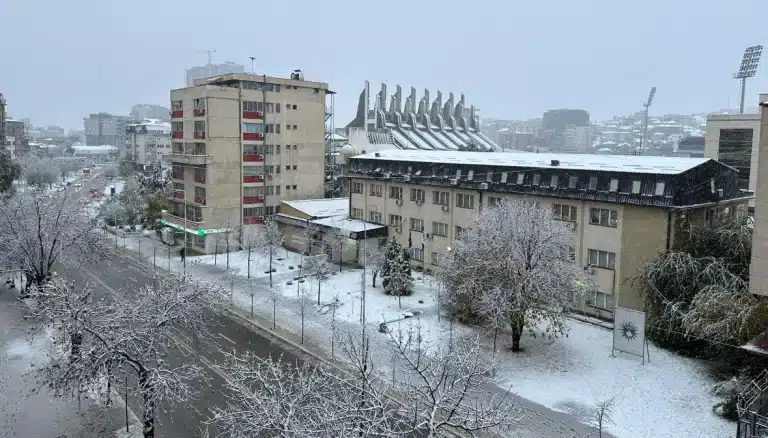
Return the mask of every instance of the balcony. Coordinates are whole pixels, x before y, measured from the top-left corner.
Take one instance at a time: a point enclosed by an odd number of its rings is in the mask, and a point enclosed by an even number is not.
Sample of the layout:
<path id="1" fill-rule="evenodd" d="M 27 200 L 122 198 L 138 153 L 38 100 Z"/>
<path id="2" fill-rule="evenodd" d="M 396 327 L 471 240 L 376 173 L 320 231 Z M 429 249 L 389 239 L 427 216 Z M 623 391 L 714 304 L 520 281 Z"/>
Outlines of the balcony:
<path id="1" fill-rule="evenodd" d="M 194 203 L 202 205 L 206 205 L 206 201 L 205 197 L 197 196 L 195 196 L 194 201 Z"/>
<path id="2" fill-rule="evenodd" d="M 262 162 L 264 161 L 264 157 L 258 154 L 252 153 L 244 153 L 243 156 L 243 161 L 246 162 Z"/>
<path id="3" fill-rule="evenodd" d="M 183 226 L 185 225 L 185 219 L 182 212 L 181 217 L 173 213 L 163 209 L 162 214 L 162 219 L 170 222 L 168 225 L 176 229 L 176 225 Z M 203 223 L 202 218 L 194 218 L 188 216 L 186 219 L 186 227 L 189 229 L 193 229 L 200 228 Z"/>
<path id="4" fill-rule="evenodd" d="M 175 152 L 167 155 L 167 158 L 172 161 L 186 164 L 195 165 L 205 165 L 210 163 L 210 155 L 206 154 L 190 154 Z"/>
<path id="5" fill-rule="evenodd" d="M 174 192 L 173 196 L 174 198 L 183 200 L 185 197 L 185 196 L 184 192 L 178 191 L 176 192 Z"/>
<path id="6" fill-rule="evenodd" d="M 193 111 L 193 116 L 196 117 L 201 117 L 205 115 L 206 113 L 206 112 L 205 108 L 195 108 Z"/>
<path id="7" fill-rule="evenodd" d="M 195 175 L 194 178 L 194 182 L 197 183 L 202 184 L 206 184 L 206 179 L 205 175 L 199 176 L 201 175 Z"/>
<path id="8" fill-rule="evenodd" d="M 263 196 L 244 196 L 243 199 L 243 203 L 246 204 L 257 204 L 265 202 Z"/>
<path id="9" fill-rule="evenodd" d="M 183 110 L 174 110 L 176 111 L 171 111 L 171 118 L 173 119 L 178 118 L 182 118 L 183 116 Z"/>
<path id="10" fill-rule="evenodd" d="M 260 111 L 243 111 L 242 115 L 243 119 L 263 119 L 264 117 L 264 113 Z"/>
<path id="11" fill-rule="evenodd" d="M 262 133 L 243 133 L 243 140 L 249 140 L 254 141 L 263 140 L 264 136 Z"/>
<path id="12" fill-rule="evenodd" d="M 204 139 L 206 138 L 206 134 L 204 130 L 197 130 L 195 131 L 194 132 L 194 139 Z"/>
<path id="13" fill-rule="evenodd" d="M 260 224 L 263 223 L 263 216 L 252 216 L 250 217 L 244 217 L 243 220 L 244 225 Z"/>
<path id="14" fill-rule="evenodd" d="M 256 183 L 263 182 L 264 180 L 262 175 L 246 175 L 244 176 L 243 177 L 243 183 Z"/>
<path id="15" fill-rule="evenodd" d="M 171 136 L 174 139 L 183 139 L 183 131 L 172 131 Z"/>
<path id="16" fill-rule="evenodd" d="M 173 172 L 172 175 L 173 179 L 184 180 L 185 178 L 184 172 L 182 171 L 176 171 L 178 172 Z"/>

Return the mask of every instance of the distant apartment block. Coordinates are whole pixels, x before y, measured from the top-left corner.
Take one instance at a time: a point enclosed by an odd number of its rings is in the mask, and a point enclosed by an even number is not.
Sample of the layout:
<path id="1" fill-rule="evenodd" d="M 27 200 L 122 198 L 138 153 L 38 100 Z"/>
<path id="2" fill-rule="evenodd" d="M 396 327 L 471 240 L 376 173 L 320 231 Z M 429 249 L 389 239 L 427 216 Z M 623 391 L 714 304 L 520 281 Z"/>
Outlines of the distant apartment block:
<path id="1" fill-rule="evenodd" d="M 761 114 L 733 114 L 731 115 L 711 115 L 707 117 L 706 133 L 704 145 L 704 157 L 716 159 L 734 168 L 739 171 L 740 189 L 756 191 L 758 172 L 758 157 L 760 146 Z M 756 200 L 750 201 L 750 207 L 754 207 Z"/>
<path id="2" fill-rule="evenodd" d="M 144 170 L 148 168 L 159 166 L 161 159 L 171 153 L 171 124 L 155 119 L 146 119 L 140 123 L 134 124 L 130 124 L 126 126 L 126 148 L 121 151 L 121 158 L 133 163 L 135 167 Z"/>
<path id="3" fill-rule="evenodd" d="M 170 122 L 170 112 L 169 108 L 161 105 L 143 104 L 137 104 L 132 107 L 130 114 L 131 118 L 137 121 L 141 121 L 149 119 L 158 120 L 165 122 Z"/>
<path id="4" fill-rule="evenodd" d="M 388 235 L 410 249 L 412 266 L 430 270 L 455 246 L 454 241 L 471 223 L 475 215 L 503 200 L 529 200 L 551 209 L 556 220 L 567 222 L 573 231 L 571 255 L 586 270 L 593 273 L 597 287 L 581 300 L 573 299 L 573 306 L 583 312 L 611 319 L 614 306 L 643 310 L 643 299 L 630 280 L 643 265 L 674 244 L 678 229 L 683 220 L 704 221 L 727 214 L 746 214 L 747 195 L 740 191 L 737 173 L 729 167 L 710 159 L 639 156 L 620 156 L 532 153 L 435 152 L 407 150 L 384 150 L 353 157 L 349 160 L 347 174 L 350 185 L 350 217 L 389 227 Z"/>
<path id="5" fill-rule="evenodd" d="M 126 126 L 134 121 L 130 116 L 120 116 L 102 112 L 100 113 L 93 113 L 84 119 L 84 126 L 86 141 L 86 145 L 91 146 L 111 145 L 116 147 L 120 150 L 124 149 L 126 145 Z"/>
<path id="6" fill-rule="evenodd" d="M 226 62 L 221 64 L 212 64 L 210 63 L 203 66 L 198 66 L 192 67 L 186 70 L 186 86 L 191 87 L 195 85 L 195 80 L 227 74 L 238 73 L 245 73 L 245 69 L 243 65 L 231 62 Z"/>
<path id="7" fill-rule="evenodd" d="M 168 211 L 162 215 L 167 224 L 185 230 L 188 247 L 201 252 L 212 252 L 218 249 L 217 238 L 223 233 L 231 233 L 238 237 L 244 232 L 257 231 L 266 216 L 276 214 L 283 200 L 322 198 L 324 193 L 324 173 L 326 97 L 330 92 L 327 84 L 303 80 L 303 74 L 294 73 L 288 78 L 246 74 L 228 74 L 207 80 L 198 80 L 196 86 L 171 90 L 171 132 L 172 150 L 168 158 L 172 166 L 173 190 Z"/>

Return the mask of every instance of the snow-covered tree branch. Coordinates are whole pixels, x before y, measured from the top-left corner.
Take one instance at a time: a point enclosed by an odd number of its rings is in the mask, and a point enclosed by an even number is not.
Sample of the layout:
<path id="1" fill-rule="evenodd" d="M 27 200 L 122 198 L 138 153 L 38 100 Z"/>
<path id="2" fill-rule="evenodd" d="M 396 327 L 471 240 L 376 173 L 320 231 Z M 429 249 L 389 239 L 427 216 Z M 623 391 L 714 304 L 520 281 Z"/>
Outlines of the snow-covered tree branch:
<path id="1" fill-rule="evenodd" d="M 521 334 L 526 327 L 531 330 L 543 323 L 545 334 L 553 338 L 568 331 L 567 316 L 573 297 L 582 290 L 575 285 L 591 283 L 590 279 L 570 256 L 573 233 L 566 223 L 554 219 L 550 210 L 529 201 L 509 201 L 505 200 L 479 214 L 457 240 L 451 254 L 443 259 L 437 269 L 437 275 L 445 287 L 446 294 L 445 301 L 451 303 L 451 310 L 458 313 L 459 319 L 470 322 L 482 322 L 484 314 L 480 308 L 481 303 L 505 309 L 512 332 L 512 351 L 519 351 Z M 483 294 L 499 288 L 501 302 L 492 303 L 480 299 Z"/>
<path id="2" fill-rule="evenodd" d="M 268 217 L 263 224 L 261 232 L 259 235 L 258 246 L 258 252 L 268 260 L 269 277 L 270 287 L 271 289 L 273 286 L 273 263 L 278 256 L 278 251 L 282 248 L 284 240 L 283 235 L 279 228 L 278 223 L 273 219 Z"/>
<path id="3" fill-rule="evenodd" d="M 29 284 L 41 285 L 50 277 L 52 268 L 64 255 L 78 261 L 93 261 L 106 259 L 106 249 L 98 234 L 92 232 L 94 221 L 88 218 L 82 207 L 76 200 L 72 191 L 65 190 L 52 197 L 46 197 L 34 192 L 20 192 L 4 199 L 5 205 L 0 210 L 0 266 L 14 266 L 22 270 Z"/>
<path id="4" fill-rule="evenodd" d="M 317 305 L 321 305 L 321 286 L 323 281 L 327 280 L 331 272 L 331 267 L 326 254 L 317 255 L 306 257 L 304 261 L 304 267 L 307 275 L 317 282 Z"/>
<path id="5" fill-rule="evenodd" d="M 364 246 L 360 262 L 365 264 L 366 269 L 368 269 L 371 274 L 372 280 L 372 287 L 376 287 L 376 280 L 381 271 L 385 261 L 384 246 L 386 245 L 386 241 L 382 242 L 375 242 L 377 243 L 367 242 Z"/>

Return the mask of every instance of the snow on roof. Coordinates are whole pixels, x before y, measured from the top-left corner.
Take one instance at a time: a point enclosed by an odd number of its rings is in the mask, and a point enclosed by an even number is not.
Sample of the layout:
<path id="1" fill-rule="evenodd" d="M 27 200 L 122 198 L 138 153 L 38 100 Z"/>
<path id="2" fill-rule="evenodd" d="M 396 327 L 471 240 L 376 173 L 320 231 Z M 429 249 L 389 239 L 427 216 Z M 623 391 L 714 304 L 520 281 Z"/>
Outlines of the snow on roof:
<path id="1" fill-rule="evenodd" d="M 333 141 L 347 141 L 348 139 L 347 137 L 336 133 L 332 133 L 330 136 L 330 140 Z"/>
<path id="2" fill-rule="evenodd" d="M 349 215 L 349 198 L 331 198 L 329 199 L 313 199 L 303 200 L 283 201 L 283 203 L 311 217 L 321 218 L 334 216 L 345 215 Z"/>
<path id="3" fill-rule="evenodd" d="M 678 174 L 698 166 L 710 160 L 709 158 L 667 157 L 651 156 L 629 156 L 586 154 L 566 154 L 522 152 L 469 152 L 447 151 L 397 150 L 383 150 L 378 152 L 359 155 L 351 159 L 367 159 L 446 164 L 472 164 L 492 166 L 499 166 L 523 168 L 554 168 L 551 164 L 552 160 L 559 160 L 557 168 L 564 169 L 660 174 Z"/>
<path id="4" fill-rule="evenodd" d="M 348 215 L 339 215 L 310 221 L 310 223 L 339 229 L 340 230 L 350 232 L 363 232 L 385 227 L 383 225 L 371 223 L 362 220 L 349 218 Z"/>
<path id="5" fill-rule="evenodd" d="M 107 145 L 102 145 L 100 146 L 72 146 L 72 148 L 76 154 L 80 155 L 81 154 L 102 154 L 115 153 L 118 151 L 118 147 Z"/>

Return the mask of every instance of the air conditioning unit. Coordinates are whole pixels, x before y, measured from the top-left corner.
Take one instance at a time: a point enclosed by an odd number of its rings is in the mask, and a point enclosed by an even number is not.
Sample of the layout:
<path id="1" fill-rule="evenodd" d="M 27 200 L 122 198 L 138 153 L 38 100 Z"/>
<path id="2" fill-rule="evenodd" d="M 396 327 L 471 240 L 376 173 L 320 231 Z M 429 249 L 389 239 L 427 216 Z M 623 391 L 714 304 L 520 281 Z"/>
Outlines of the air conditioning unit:
<path id="1" fill-rule="evenodd" d="M 449 206 L 447 205 L 442 205 L 442 209 L 444 212 L 448 212 L 449 210 Z"/>
<path id="2" fill-rule="evenodd" d="M 391 174 L 389 173 L 385 173 L 383 177 L 385 179 L 389 179 L 391 178 Z"/>
<path id="3" fill-rule="evenodd" d="M 396 202 L 397 205 L 400 206 L 403 204 L 403 200 L 401 199 L 397 199 Z"/>
<path id="4" fill-rule="evenodd" d="M 271 174 L 267 174 L 267 178 L 270 179 L 274 178 L 273 177 L 273 175 Z"/>
<path id="5" fill-rule="evenodd" d="M 396 228 L 395 226 L 395 230 L 397 233 L 401 233 L 402 232 L 402 228 L 401 226 L 397 226 Z"/>
<path id="6" fill-rule="evenodd" d="M 457 185 L 458 183 L 458 179 L 456 178 L 452 178 L 449 180 L 451 185 Z"/>
<path id="7" fill-rule="evenodd" d="M 481 183 L 480 185 L 480 189 L 485 190 L 487 190 L 489 187 L 488 183 Z"/>
<path id="8" fill-rule="evenodd" d="M 262 222 L 264 219 L 264 217 L 262 216 L 258 216 L 258 221 Z"/>
<path id="9" fill-rule="evenodd" d="M 263 117 L 264 113 L 261 111 L 257 111 L 255 112 L 257 116 L 259 116 Z"/>
<path id="10" fill-rule="evenodd" d="M 258 178 L 263 180 L 264 179 L 264 175 L 262 174 L 258 174 L 257 176 Z"/>
<path id="11" fill-rule="evenodd" d="M 409 182 L 411 180 L 411 176 L 409 175 L 405 175 L 404 177 L 404 181 L 407 182 Z"/>

